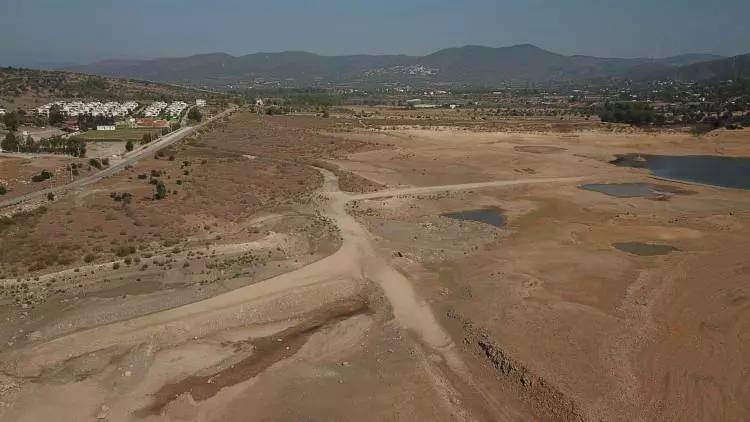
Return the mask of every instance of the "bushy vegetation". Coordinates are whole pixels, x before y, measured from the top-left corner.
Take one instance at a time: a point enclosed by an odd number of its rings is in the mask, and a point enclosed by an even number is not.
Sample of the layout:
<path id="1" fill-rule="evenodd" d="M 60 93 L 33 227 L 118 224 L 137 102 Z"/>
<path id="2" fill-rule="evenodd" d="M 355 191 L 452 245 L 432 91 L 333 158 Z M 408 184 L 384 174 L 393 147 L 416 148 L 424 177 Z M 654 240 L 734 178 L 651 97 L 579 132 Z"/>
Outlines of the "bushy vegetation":
<path id="1" fill-rule="evenodd" d="M 657 113 L 649 104 L 640 102 L 617 102 L 615 103 L 606 103 L 599 112 L 599 116 L 603 122 L 622 123 L 626 123 L 634 125 L 646 125 L 654 123 L 664 123 L 663 116 Z"/>
<path id="2" fill-rule="evenodd" d="M 289 108 L 282 107 L 277 105 L 272 105 L 268 107 L 267 107 L 265 111 L 267 115 L 281 115 L 286 114 L 292 110 Z"/>
<path id="3" fill-rule="evenodd" d="M 52 173 L 46 170 L 42 170 L 39 174 L 32 176 L 32 181 L 35 182 L 42 182 L 52 178 Z"/>
<path id="4" fill-rule="evenodd" d="M 165 185 L 163 181 L 157 181 L 155 189 L 154 198 L 154 199 L 159 200 L 164 199 L 167 195 L 167 190 Z"/>
<path id="5" fill-rule="evenodd" d="M 201 112 L 195 107 L 192 107 L 188 113 L 188 119 L 195 122 L 199 122 L 201 121 L 203 117 Z"/>
<path id="6" fill-rule="evenodd" d="M 36 141 L 29 136 L 25 140 L 12 132 L 8 132 L 0 145 L 4 151 L 8 152 L 65 154 L 80 157 L 84 157 L 86 153 L 86 145 L 83 140 L 76 138 L 71 138 L 53 137 Z"/>
<path id="7" fill-rule="evenodd" d="M 90 75 L 85 75 L 59 71 L 51 71 L 6 67 L 0 67 L 0 98 L 11 99 L 27 95 L 39 97 L 50 97 L 74 99 L 95 98 L 102 100 L 113 100 L 120 101 L 132 99 L 136 100 L 147 99 L 165 101 L 183 100 L 187 101 L 195 98 L 195 92 L 189 89 L 147 81 L 120 80 Z M 224 98 L 222 94 L 204 94 L 211 98 Z"/>
<path id="8" fill-rule="evenodd" d="M 17 131 L 19 122 L 18 116 L 16 112 L 7 112 L 3 117 L 3 122 L 7 130 L 13 132 Z"/>
<path id="9" fill-rule="evenodd" d="M 100 170 L 102 169 L 102 163 L 97 159 L 93 158 L 89 160 L 89 164 L 90 166 Z"/>
<path id="10" fill-rule="evenodd" d="M 115 119 L 111 117 L 102 116 L 80 115 L 77 119 L 78 125 L 81 131 L 95 130 L 97 126 L 104 125 L 115 125 Z M 50 122 L 51 125 L 55 123 Z"/>

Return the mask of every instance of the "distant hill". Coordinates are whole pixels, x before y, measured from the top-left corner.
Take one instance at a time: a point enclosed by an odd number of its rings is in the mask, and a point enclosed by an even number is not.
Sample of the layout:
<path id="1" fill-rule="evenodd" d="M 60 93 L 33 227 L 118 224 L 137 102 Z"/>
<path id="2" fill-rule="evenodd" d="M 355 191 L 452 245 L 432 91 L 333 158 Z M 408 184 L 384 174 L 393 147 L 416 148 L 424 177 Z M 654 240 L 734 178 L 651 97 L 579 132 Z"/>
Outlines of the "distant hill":
<path id="1" fill-rule="evenodd" d="M 220 85 L 258 79 L 296 80 L 303 84 L 319 81 L 346 81 L 361 78 L 368 70 L 413 64 L 417 59 L 406 56 L 383 56 L 361 55 L 327 57 L 305 52 L 258 53 L 237 57 L 222 53 L 213 53 L 180 58 L 164 58 L 149 60 L 112 60 L 67 68 L 71 71 L 114 77 L 125 77 L 157 81 L 164 81 L 204 85 Z"/>
<path id="2" fill-rule="evenodd" d="M 0 67 L 0 105 L 10 109 L 33 107 L 45 103 L 56 100 L 73 98 L 107 100 L 148 99 L 193 99 L 197 96 L 208 97 L 216 95 L 197 91 L 195 89 L 154 82 L 123 79 L 116 79 L 93 75 L 78 74 L 69 72 L 25 69 Z"/>
<path id="3" fill-rule="evenodd" d="M 746 54 L 727 58 L 691 64 L 667 72 L 667 76 L 676 80 L 694 81 L 707 80 L 737 80 L 742 78 L 746 79 L 750 78 L 750 54 Z"/>
<path id="4" fill-rule="evenodd" d="M 594 78 L 629 77 L 630 72 L 640 75 L 658 75 L 676 68 L 721 58 L 713 55 L 692 54 L 660 59 L 637 58 L 633 59 L 567 56 L 551 52 L 529 44 L 497 48 L 479 46 L 468 46 L 445 49 L 423 57 L 399 55 L 371 55 L 325 56 L 304 52 L 259 53 L 236 57 L 223 53 L 204 54 L 181 58 L 164 58 L 149 60 L 110 60 L 66 69 L 72 71 L 114 77 L 122 77 L 197 85 L 220 86 L 239 83 L 261 83 L 269 81 L 284 81 L 291 85 L 303 85 L 337 83 L 398 82 L 425 82 L 482 85 L 491 85 L 510 81 L 533 82 L 584 80 Z"/>

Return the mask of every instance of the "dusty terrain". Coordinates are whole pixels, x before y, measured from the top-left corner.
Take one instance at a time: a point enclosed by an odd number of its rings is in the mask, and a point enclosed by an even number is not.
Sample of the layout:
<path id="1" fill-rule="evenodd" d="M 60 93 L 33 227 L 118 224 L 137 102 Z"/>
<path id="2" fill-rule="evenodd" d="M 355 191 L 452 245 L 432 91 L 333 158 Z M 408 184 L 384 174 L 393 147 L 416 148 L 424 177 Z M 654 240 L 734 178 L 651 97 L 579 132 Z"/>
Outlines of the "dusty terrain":
<path id="1" fill-rule="evenodd" d="M 744 191 L 658 180 L 680 192 L 656 198 L 618 198 L 580 189 L 582 183 L 654 182 L 648 171 L 608 165 L 616 153 L 749 155 L 750 132 L 718 132 L 699 138 L 677 133 L 623 133 L 588 122 L 507 122 L 477 126 L 459 123 L 391 126 L 384 115 L 366 119 L 240 114 L 129 169 L 2 225 L 0 328 L 0 420 L 647 420 L 744 420 L 750 415 L 750 370 L 748 232 L 750 195 Z M 476 209 L 500 209 L 507 223 L 502 227 L 447 218 L 441 214 Z M 639 256 L 613 246 L 631 242 L 670 245 L 670 254 Z M 164 181 L 170 193 L 163 200 L 154 200 L 152 179 Z"/>

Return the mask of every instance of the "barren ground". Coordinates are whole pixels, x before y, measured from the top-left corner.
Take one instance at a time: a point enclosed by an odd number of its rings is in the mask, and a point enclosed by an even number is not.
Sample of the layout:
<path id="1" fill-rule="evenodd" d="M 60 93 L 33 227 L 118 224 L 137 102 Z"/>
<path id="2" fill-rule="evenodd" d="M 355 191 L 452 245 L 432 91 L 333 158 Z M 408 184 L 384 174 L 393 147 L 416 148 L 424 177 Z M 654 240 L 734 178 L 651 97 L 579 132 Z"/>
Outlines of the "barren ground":
<path id="1" fill-rule="evenodd" d="M 0 329 L 0 420 L 384 420 L 742 420 L 750 417 L 749 250 L 750 193 L 743 191 L 667 181 L 657 182 L 693 192 L 660 198 L 617 198 L 580 189 L 581 183 L 654 182 L 645 170 L 616 167 L 606 162 L 621 153 L 750 155 L 750 132 L 717 132 L 700 138 L 678 133 L 623 133 L 588 122 L 463 123 L 440 113 L 429 117 L 440 124 L 407 124 L 413 117 L 399 113 L 367 119 L 286 116 L 262 117 L 240 112 L 226 122 L 120 174 L 3 225 L 0 251 L 0 315 L 5 322 Z M 501 210 L 507 221 L 503 227 L 442 217 L 444 213 L 487 208 Z M 671 245 L 677 250 L 658 256 L 638 256 L 613 246 L 625 242 Z M 165 181 L 170 194 L 154 201 L 152 179 Z M 2 169 L 5 179 L 28 170 L 22 166 Z M 112 193 L 131 193 L 130 201 L 114 200 Z"/>

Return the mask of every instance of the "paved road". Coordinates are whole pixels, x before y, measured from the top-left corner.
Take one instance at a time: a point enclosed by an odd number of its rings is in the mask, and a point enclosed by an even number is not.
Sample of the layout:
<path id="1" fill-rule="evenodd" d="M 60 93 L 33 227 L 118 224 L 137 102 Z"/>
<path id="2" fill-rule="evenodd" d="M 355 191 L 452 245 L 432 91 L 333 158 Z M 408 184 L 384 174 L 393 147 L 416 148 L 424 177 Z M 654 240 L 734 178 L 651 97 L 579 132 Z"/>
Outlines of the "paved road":
<path id="1" fill-rule="evenodd" d="M 154 154 L 159 150 L 175 143 L 190 135 L 203 126 L 213 121 L 220 119 L 235 110 L 235 108 L 231 108 L 195 126 L 185 127 L 163 136 L 157 140 L 131 152 L 125 155 L 122 160 L 115 163 L 109 167 L 92 175 L 84 177 L 67 184 L 37 191 L 29 194 L 9 199 L 4 201 L 0 201 L 0 209 L 7 207 L 19 205 L 28 202 L 45 199 L 48 194 L 52 193 L 58 196 L 69 190 L 86 186 L 97 182 L 105 178 L 113 175 L 119 172 L 129 165 L 131 165 L 145 157 Z"/>

